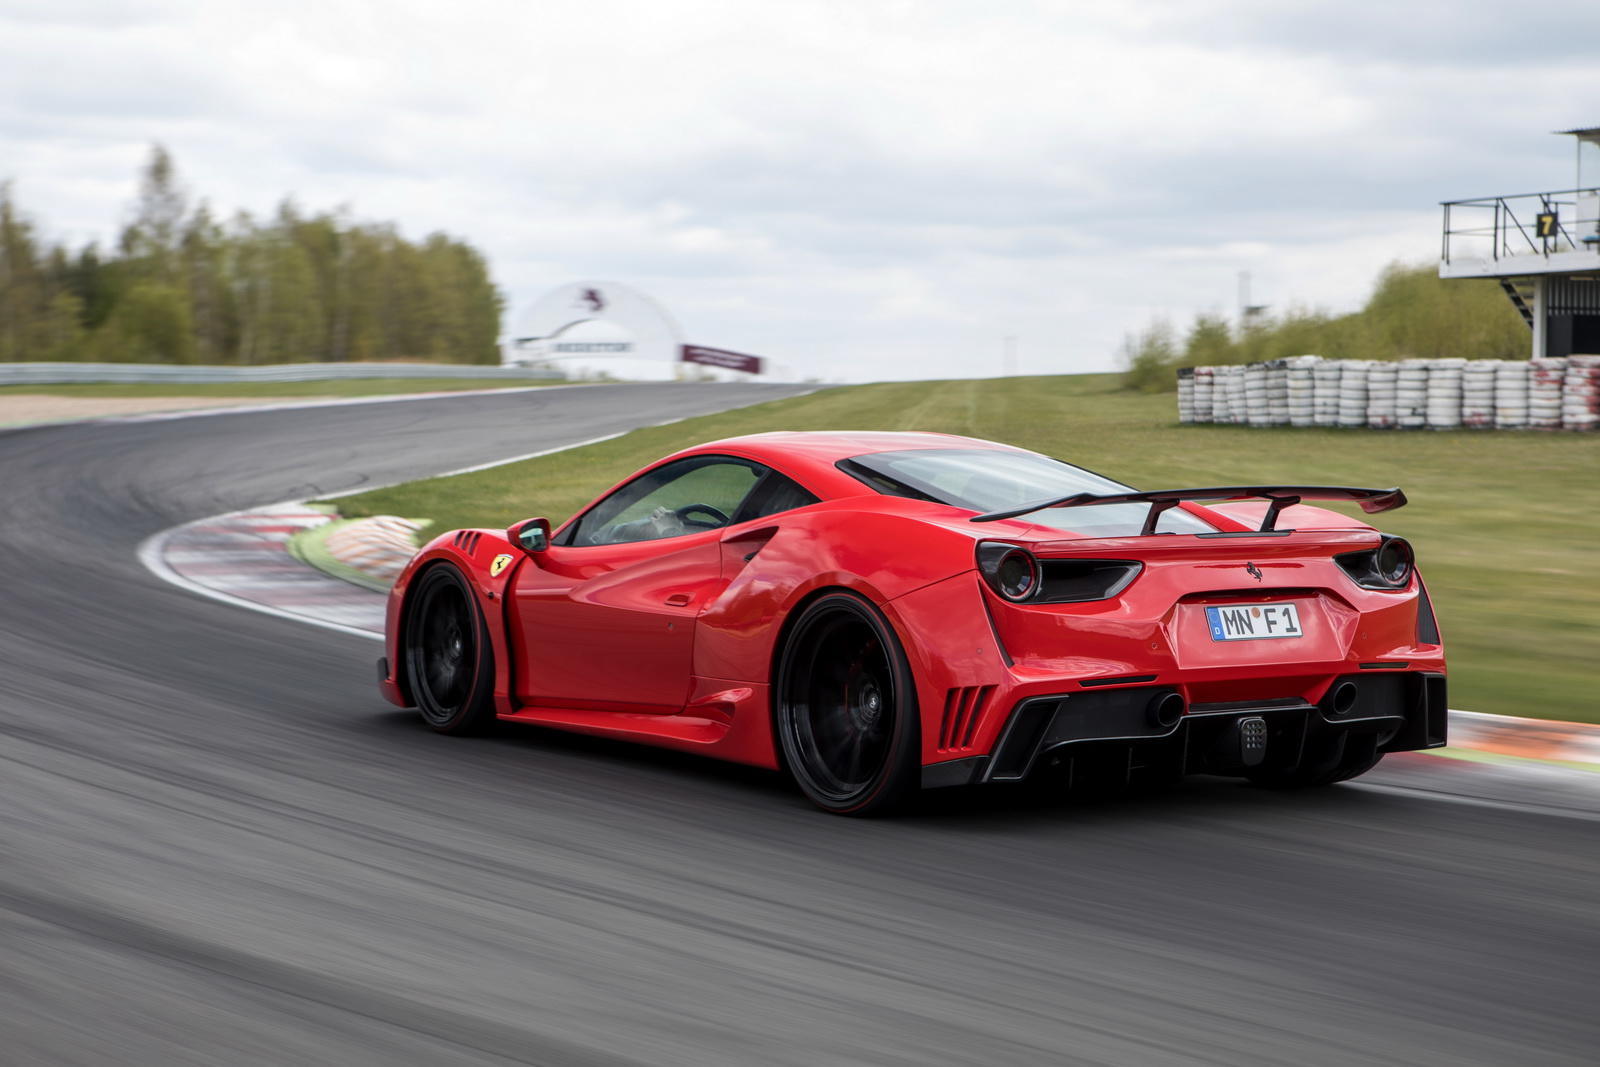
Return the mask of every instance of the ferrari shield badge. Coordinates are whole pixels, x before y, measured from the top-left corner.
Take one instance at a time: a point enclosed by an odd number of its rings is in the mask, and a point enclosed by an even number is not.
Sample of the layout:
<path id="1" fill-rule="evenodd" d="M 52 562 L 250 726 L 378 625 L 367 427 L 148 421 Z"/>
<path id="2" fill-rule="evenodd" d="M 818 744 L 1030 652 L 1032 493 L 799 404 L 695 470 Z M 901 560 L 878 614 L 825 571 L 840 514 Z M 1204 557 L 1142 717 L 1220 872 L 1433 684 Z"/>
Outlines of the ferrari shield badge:
<path id="1" fill-rule="evenodd" d="M 490 567 L 490 577 L 496 577 L 502 573 L 510 563 L 514 557 L 510 554 L 500 554 L 494 557 Z"/>

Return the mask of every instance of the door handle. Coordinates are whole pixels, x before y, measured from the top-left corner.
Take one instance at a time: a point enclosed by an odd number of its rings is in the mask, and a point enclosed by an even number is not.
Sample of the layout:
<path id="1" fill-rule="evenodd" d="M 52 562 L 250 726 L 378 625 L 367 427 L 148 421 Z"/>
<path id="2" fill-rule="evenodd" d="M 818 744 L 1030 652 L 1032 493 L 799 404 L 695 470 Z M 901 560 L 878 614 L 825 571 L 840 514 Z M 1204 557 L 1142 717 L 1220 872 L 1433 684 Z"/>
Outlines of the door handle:
<path id="1" fill-rule="evenodd" d="M 687 593 L 676 593 L 666 597 L 666 604 L 669 606 L 686 606 L 692 601 L 692 595 Z"/>

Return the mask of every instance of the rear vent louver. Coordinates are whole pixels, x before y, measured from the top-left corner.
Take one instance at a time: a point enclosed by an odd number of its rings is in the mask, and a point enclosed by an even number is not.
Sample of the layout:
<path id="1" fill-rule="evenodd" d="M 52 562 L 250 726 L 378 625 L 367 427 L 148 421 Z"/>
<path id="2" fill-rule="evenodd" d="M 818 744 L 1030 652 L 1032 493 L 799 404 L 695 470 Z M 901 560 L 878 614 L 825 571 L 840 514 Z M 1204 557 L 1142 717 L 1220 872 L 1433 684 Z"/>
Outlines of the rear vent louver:
<path id="1" fill-rule="evenodd" d="M 457 531 L 453 538 L 453 544 L 470 555 L 474 553 L 482 534 L 477 531 Z"/>
<path id="2" fill-rule="evenodd" d="M 1137 561 L 1073 559 L 1041 559 L 1042 581 L 1035 601 L 1045 603 L 1073 603 L 1108 599 L 1123 591 L 1142 570 L 1143 564 Z"/>
<path id="3" fill-rule="evenodd" d="M 949 751 L 971 748 L 981 714 L 995 687 L 990 686 L 952 688 L 947 691 L 942 717 L 939 749 Z"/>

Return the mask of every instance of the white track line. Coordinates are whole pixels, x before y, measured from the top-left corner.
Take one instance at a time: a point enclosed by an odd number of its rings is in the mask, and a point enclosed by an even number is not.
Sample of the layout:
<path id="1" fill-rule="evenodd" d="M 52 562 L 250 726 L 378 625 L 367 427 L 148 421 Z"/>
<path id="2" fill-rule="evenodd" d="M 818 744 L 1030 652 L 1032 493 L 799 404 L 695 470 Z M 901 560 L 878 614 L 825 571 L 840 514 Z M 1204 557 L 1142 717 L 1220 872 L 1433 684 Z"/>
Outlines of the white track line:
<path id="1" fill-rule="evenodd" d="M 1600 813 L 1518 801 L 1496 800 L 1430 789 L 1353 781 L 1342 784 L 1345 788 L 1415 799 L 1422 799 L 1473 807 L 1498 809 L 1527 814 L 1558 817 L 1588 821 L 1600 821 Z M 1578 771 L 1562 780 L 1566 782 L 1579 781 L 1585 772 Z"/>
<path id="2" fill-rule="evenodd" d="M 311 399 L 302 401 L 290 400 L 268 404 L 244 404 L 233 406 L 69 418 L 42 422 L 20 422 L 0 425 L 0 431 L 29 430 L 62 426 L 153 422 L 227 415 L 341 406 L 366 403 L 387 403 L 534 392 L 546 392 L 586 386 L 592 383 L 571 383 L 557 386 L 529 386 L 384 395 Z"/>

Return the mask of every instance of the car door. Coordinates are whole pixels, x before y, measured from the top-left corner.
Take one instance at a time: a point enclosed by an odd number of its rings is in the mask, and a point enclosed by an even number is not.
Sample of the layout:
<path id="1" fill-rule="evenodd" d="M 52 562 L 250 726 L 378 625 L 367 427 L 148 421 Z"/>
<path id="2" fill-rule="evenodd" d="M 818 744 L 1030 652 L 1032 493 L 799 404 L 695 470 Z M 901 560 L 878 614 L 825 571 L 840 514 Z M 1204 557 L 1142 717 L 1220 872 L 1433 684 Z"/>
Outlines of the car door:
<path id="1" fill-rule="evenodd" d="M 721 538 L 768 468 L 731 456 L 693 456 L 645 472 L 596 503 L 561 534 L 533 565 L 520 568 L 510 591 L 510 611 L 518 649 L 517 696 L 521 705 L 660 714 L 681 711 L 690 691 L 695 617 L 723 587 Z"/>

